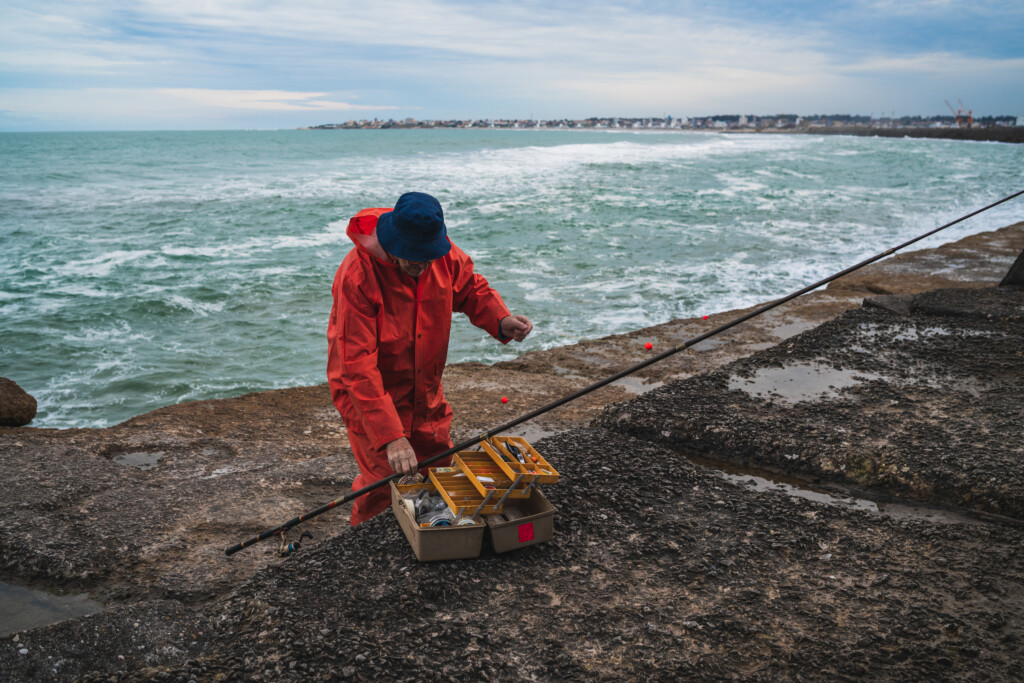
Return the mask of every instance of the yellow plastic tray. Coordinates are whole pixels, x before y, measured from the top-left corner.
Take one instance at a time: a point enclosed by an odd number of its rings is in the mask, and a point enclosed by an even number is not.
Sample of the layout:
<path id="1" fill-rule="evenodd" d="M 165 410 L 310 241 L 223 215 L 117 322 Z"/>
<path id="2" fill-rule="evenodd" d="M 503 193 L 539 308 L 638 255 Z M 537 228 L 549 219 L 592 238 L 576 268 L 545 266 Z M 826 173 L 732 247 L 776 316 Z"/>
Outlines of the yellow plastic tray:
<path id="1" fill-rule="evenodd" d="M 489 514 L 502 511 L 499 503 L 500 497 L 493 492 L 483 495 L 479 493 L 468 476 L 456 467 L 446 467 L 428 469 L 430 481 L 443 496 L 454 515 L 465 515 L 473 517 L 480 514 Z"/>
<path id="2" fill-rule="evenodd" d="M 536 477 L 536 484 L 556 484 L 560 476 L 553 466 L 545 459 L 522 437 L 508 437 L 498 436 L 481 443 L 484 449 L 499 466 L 506 475 L 512 479 L 521 474 Z M 505 445 L 510 442 L 515 445 L 524 456 L 527 462 L 522 464 Z"/>
<path id="3" fill-rule="evenodd" d="M 474 485 L 480 495 L 485 496 L 490 490 L 502 500 L 509 498 L 516 499 L 524 499 L 529 497 L 531 488 L 529 484 L 535 477 L 531 475 L 520 475 L 515 479 L 509 479 L 492 457 L 483 451 L 464 451 L 456 454 L 453 461 Z"/>

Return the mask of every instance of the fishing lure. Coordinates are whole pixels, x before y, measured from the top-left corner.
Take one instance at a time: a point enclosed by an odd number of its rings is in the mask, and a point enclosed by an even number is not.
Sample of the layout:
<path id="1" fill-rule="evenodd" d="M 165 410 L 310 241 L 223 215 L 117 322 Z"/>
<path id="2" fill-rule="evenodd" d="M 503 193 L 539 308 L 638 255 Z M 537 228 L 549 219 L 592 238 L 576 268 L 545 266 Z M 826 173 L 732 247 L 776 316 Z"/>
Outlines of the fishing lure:
<path id="1" fill-rule="evenodd" d="M 510 441 L 506 441 L 505 445 L 509 452 L 513 454 L 520 463 L 525 464 L 526 462 L 525 458 L 522 453 L 521 450 Z"/>

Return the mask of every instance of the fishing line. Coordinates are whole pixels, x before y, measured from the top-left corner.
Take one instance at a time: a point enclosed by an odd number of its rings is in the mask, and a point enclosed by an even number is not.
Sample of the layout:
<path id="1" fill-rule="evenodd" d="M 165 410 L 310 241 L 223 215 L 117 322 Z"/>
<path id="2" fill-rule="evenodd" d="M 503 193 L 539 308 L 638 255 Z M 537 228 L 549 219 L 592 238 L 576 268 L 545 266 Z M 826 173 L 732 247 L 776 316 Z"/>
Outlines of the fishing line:
<path id="1" fill-rule="evenodd" d="M 904 248 L 930 236 L 1024 194 L 1021 190 L 869 258 L 779 299 L 764 305 L 724 324 L 586 387 L 461 443 L 418 464 L 421 469 L 530 420 L 671 356 L 696 344 L 764 313 L 874 262 L 891 255 Z M 277 535 L 282 535 L 295 526 L 400 478 L 405 475 L 396 473 L 344 496 L 230 547 L 225 552 L 229 556 L 258 542 Z"/>

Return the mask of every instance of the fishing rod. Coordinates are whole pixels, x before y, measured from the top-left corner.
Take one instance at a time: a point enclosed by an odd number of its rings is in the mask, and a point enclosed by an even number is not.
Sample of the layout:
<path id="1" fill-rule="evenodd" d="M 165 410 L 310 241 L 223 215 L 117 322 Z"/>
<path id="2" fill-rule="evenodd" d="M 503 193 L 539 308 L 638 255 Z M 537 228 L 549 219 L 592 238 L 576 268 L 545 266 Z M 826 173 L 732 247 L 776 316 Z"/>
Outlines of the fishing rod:
<path id="1" fill-rule="evenodd" d="M 726 323 L 577 391 L 454 446 L 419 463 L 421 469 L 530 420 L 682 351 L 718 334 L 883 258 L 919 241 L 1024 194 L 1021 190 L 860 262 Z M 261 533 L 226 549 L 228 556 L 267 538 L 278 535 L 282 537 L 282 554 L 298 548 L 298 542 L 286 544 L 284 536 L 288 530 L 301 523 L 401 478 L 402 474 L 396 473 L 389 476 Z"/>

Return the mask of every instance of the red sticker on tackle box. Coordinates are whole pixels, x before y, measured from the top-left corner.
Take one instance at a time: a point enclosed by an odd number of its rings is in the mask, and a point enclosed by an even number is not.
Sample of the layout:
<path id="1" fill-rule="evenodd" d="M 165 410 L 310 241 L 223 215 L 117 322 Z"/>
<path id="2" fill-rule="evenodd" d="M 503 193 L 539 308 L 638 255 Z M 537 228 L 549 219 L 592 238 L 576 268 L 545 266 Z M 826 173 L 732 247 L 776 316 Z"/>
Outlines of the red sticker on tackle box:
<path id="1" fill-rule="evenodd" d="M 533 522 L 518 525 L 518 540 L 520 544 L 534 539 L 534 529 Z"/>

